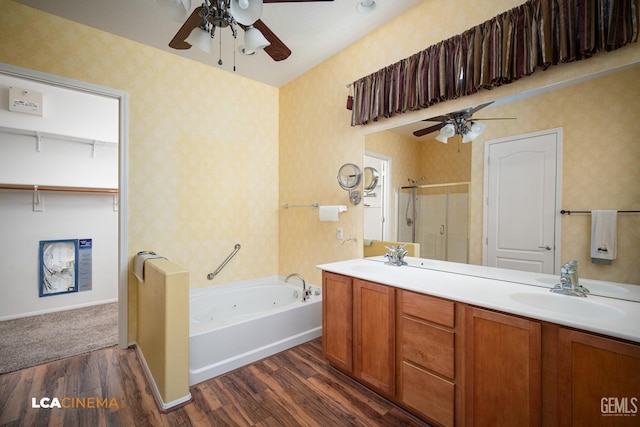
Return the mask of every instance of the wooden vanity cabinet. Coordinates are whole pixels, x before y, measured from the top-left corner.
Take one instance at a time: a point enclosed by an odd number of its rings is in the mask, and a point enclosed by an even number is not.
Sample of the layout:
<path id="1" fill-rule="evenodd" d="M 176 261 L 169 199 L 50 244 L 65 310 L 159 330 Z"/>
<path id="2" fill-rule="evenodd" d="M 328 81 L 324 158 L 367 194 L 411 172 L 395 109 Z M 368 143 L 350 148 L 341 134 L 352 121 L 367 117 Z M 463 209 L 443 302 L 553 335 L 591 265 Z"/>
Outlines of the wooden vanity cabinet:
<path id="1" fill-rule="evenodd" d="M 355 359 L 354 364 L 354 375 L 375 390 L 390 397 L 395 396 L 395 288 L 353 278 L 353 314 Z"/>
<path id="2" fill-rule="evenodd" d="M 389 397 L 393 397 L 395 393 L 395 288 L 323 271 L 323 355 L 331 364 L 352 375 L 376 391 Z"/>
<path id="3" fill-rule="evenodd" d="M 465 408 L 467 424 L 477 426 L 540 426 L 542 421 L 542 356 L 541 323 L 536 321 L 474 307 L 468 306 L 466 310 L 466 348 L 465 352 L 466 388 Z"/>
<path id="4" fill-rule="evenodd" d="M 323 271 L 323 354 L 331 364 L 428 421 L 436 425 L 501 426 L 614 426 L 637 425 L 640 418 L 640 345 L 547 323 Z"/>
<path id="5" fill-rule="evenodd" d="M 324 357 L 335 366 L 349 373 L 353 371 L 353 352 L 352 348 L 353 328 L 353 278 L 323 271 L 323 288 L 322 293 L 323 301 L 322 308 L 323 312 L 322 321 L 323 331 L 322 344 Z"/>
<path id="6" fill-rule="evenodd" d="M 456 304 L 451 301 L 407 291 L 398 291 L 398 342 L 399 376 L 398 399 L 404 405 L 425 418 L 439 425 L 454 426 L 457 419 L 462 420 L 462 414 L 456 415 L 456 409 L 462 410 L 461 369 L 456 366 L 456 349 L 460 347 L 460 341 L 463 336 L 455 327 L 464 323 L 456 320 Z"/>
<path id="7" fill-rule="evenodd" d="M 585 426 L 589 425 L 608 426 L 640 426 L 640 346 L 583 332 L 560 327 L 558 333 L 558 404 L 559 426 Z"/>

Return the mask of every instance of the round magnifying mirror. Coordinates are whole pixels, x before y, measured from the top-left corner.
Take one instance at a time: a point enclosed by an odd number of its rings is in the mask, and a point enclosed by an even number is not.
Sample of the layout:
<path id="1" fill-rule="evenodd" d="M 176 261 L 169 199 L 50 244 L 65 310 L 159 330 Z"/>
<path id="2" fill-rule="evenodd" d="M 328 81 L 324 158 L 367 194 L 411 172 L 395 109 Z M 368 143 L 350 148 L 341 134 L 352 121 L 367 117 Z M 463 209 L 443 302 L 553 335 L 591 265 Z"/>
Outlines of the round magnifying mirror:
<path id="1" fill-rule="evenodd" d="M 368 192 L 373 190 L 376 188 L 379 178 L 379 174 L 376 168 L 370 167 L 364 167 L 364 191 Z"/>
<path id="2" fill-rule="evenodd" d="M 357 188 L 360 183 L 362 175 L 360 168 L 356 165 L 351 163 L 346 163 L 340 167 L 337 178 L 340 186 L 346 190 L 351 190 Z"/>

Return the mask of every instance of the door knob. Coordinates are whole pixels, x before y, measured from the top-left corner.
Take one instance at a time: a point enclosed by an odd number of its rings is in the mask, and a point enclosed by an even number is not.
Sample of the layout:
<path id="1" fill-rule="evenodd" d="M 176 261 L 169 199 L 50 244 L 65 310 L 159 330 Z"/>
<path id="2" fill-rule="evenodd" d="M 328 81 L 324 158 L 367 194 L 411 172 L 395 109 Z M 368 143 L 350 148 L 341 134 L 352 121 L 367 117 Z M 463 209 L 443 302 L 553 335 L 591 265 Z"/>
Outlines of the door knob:
<path id="1" fill-rule="evenodd" d="M 547 250 L 551 250 L 551 247 L 547 245 L 545 246 L 539 246 L 538 248 Z"/>

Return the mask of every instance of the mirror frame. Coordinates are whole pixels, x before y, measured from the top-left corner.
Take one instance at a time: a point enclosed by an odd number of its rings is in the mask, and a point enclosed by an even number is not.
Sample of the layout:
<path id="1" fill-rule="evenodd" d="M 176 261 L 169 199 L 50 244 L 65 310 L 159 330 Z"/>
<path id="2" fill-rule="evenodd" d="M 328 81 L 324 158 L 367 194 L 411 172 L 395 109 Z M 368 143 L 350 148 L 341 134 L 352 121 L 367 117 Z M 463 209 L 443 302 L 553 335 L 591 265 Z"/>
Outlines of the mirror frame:
<path id="1" fill-rule="evenodd" d="M 379 172 L 373 167 L 368 166 L 364 168 L 364 191 L 369 192 L 375 189 L 378 183 L 379 177 Z M 369 175 L 372 177 L 369 179 Z"/>

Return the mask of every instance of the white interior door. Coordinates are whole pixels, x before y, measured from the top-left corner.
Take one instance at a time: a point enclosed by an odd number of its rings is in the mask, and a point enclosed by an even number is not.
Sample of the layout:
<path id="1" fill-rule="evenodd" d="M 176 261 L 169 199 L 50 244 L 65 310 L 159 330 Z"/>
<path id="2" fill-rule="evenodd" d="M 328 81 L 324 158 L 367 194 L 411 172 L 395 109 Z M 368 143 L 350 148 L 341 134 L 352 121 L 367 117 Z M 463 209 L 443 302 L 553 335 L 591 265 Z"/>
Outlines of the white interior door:
<path id="1" fill-rule="evenodd" d="M 485 151 L 485 197 L 485 264 L 489 266 L 551 274 L 555 272 L 559 250 L 558 211 L 560 193 L 561 149 L 562 137 L 561 128 L 552 130 L 505 138 L 486 142 Z"/>
<path id="2" fill-rule="evenodd" d="M 388 240 L 390 235 L 389 226 L 389 189 L 390 159 L 382 155 L 366 152 L 364 158 L 364 167 L 374 167 L 378 171 L 379 177 L 376 188 L 369 192 L 364 194 L 364 239 L 371 240 Z"/>

